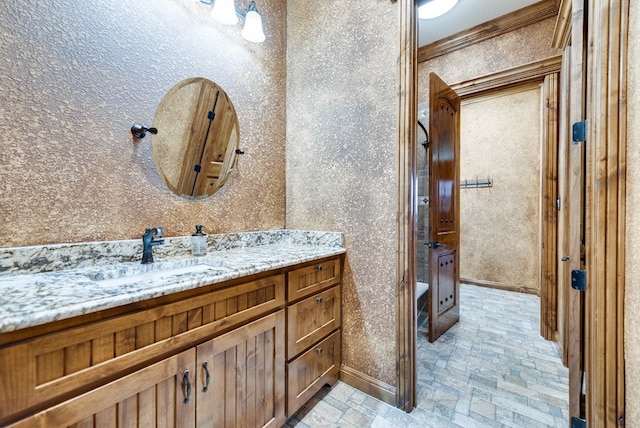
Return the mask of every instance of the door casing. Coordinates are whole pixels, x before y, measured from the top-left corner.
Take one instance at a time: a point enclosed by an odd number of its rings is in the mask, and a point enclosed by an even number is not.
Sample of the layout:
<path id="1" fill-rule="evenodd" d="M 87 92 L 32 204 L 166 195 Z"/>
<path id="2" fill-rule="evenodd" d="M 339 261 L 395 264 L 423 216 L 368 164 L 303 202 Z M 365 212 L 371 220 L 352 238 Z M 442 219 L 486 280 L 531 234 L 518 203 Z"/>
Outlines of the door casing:
<path id="1" fill-rule="evenodd" d="M 624 277 L 626 152 L 626 65 L 629 0 L 560 0 L 560 12 L 554 41 L 567 41 L 571 26 L 569 17 L 584 12 L 590 28 L 589 53 L 587 67 L 587 97 L 592 107 L 587 109 L 585 116 L 589 124 L 586 151 L 585 251 L 589 285 L 585 298 L 585 369 L 588 377 L 586 408 L 588 426 L 614 426 L 624 422 Z M 415 336 L 416 299 L 415 238 L 417 207 L 416 165 L 417 77 L 416 0 L 398 0 L 400 29 L 398 159 L 398 235 L 396 324 L 397 330 L 397 366 L 396 405 L 410 412 L 416 405 Z M 570 328 L 565 328 L 567 341 L 576 334 Z M 615 70 L 613 78 L 608 76 L 607 70 Z M 617 243 L 607 249 L 607 240 Z M 567 3 L 572 2 L 573 13 Z M 606 359 L 607 353 L 615 357 Z"/>

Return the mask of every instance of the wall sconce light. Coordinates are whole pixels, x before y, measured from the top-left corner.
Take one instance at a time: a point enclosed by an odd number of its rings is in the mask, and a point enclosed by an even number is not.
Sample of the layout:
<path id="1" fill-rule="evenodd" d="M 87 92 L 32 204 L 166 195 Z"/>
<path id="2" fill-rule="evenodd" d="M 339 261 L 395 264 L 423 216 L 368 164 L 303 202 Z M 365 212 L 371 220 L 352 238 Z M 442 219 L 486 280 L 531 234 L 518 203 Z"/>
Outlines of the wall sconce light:
<path id="1" fill-rule="evenodd" d="M 242 36 L 247 40 L 255 43 L 259 43 L 265 40 L 265 35 L 263 31 L 262 19 L 258 12 L 255 0 L 251 0 L 244 11 L 239 11 L 235 6 L 235 0 L 207 0 L 200 0 L 200 2 L 208 4 L 214 3 L 211 14 L 217 21 L 227 25 L 233 25 L 237 23 L 240 16 L 244 21 L 244 26 L 241 32 Z"/>

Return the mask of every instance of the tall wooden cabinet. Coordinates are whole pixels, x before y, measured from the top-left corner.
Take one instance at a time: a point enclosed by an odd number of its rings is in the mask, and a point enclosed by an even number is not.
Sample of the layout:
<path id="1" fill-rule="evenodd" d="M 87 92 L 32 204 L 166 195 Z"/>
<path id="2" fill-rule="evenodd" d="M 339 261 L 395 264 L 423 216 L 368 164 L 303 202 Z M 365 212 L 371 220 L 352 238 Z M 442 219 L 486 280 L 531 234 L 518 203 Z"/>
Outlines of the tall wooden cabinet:
<path id="1" fill-rule="evenodd" d="M 338 380 L 341 360 L 341 260 L 336 258 L 319 263 L 315 263 L 290 271 L 287 278 L 287 417 L 291 416 L 325 384 L 333 384 Z"/>
<path id="2" fill-rule="evenodd" d="M 161 427 L 278 427 L 327 382 L 332 384 L 337 380 L 340 363 L 340 300 L 341 256 L 318 263 L 277 270 L 247 281 L 236 280 L 137 304 L 107 316 L 61 323 L 59 329 L 46 326 L 44 335 L 36 328 L 13 341 L 0 334 L 0 427 L 121 427 L 138 426 Z M 299 290 L 310 287 L 309 291 L 288 300 L 292 288 Z"/>

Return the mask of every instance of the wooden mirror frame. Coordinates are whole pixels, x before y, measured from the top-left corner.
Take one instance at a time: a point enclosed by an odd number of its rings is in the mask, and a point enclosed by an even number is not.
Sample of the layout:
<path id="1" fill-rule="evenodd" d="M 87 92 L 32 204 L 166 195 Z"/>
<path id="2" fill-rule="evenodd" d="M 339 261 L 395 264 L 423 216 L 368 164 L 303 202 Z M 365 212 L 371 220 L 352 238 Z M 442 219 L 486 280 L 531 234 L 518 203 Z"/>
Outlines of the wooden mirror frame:
<path id="1" fill-rule="evenodd" d="M 237 160 L 239 140 L 239 127 L 236 111 L 228 96 L 221 87 L 206 78 L 197 77 L 181 81 L 167 92 L 158 106 L 154 120 L 154 126 L 158 129 L 158 133 L 152 137 L 153 158 L 158 172 L 167 187 L 175 194 L 190 200 L 202 199 L 212 195 L 226 183 Z"/>

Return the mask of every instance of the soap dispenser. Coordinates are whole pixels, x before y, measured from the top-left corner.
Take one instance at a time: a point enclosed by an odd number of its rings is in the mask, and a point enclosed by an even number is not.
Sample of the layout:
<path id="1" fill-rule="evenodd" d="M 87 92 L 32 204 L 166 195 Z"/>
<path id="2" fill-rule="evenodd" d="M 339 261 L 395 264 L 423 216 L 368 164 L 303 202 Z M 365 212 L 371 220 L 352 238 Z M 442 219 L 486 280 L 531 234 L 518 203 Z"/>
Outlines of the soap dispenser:
<path id="1" fill-rule="evenodd" d="M 196 232 L 192 236 L 192 256 L 202 256 L 206 255 L 207 251 L 207 240 L 206 235 L 202 231 L 203 225 L 196 225 Z"/>

